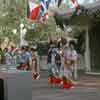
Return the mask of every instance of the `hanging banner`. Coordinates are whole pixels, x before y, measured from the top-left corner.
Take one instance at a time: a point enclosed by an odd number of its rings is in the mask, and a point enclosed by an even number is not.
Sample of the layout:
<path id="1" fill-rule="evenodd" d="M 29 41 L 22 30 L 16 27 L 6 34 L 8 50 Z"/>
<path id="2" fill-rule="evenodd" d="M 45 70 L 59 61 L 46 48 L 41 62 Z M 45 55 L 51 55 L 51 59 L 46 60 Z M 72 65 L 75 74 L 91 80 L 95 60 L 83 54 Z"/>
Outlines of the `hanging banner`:
<path id="1" fill-rule="evenodd" d="M 35 21 L 38 16 L 40 12 L 41 7 L 40 4 L 37 4 L 32 1 L 33 0 L 28 0 L 27 5 L 27 18 L 29 18 L 29 19 L 34 21 L 34 19 Z"/>

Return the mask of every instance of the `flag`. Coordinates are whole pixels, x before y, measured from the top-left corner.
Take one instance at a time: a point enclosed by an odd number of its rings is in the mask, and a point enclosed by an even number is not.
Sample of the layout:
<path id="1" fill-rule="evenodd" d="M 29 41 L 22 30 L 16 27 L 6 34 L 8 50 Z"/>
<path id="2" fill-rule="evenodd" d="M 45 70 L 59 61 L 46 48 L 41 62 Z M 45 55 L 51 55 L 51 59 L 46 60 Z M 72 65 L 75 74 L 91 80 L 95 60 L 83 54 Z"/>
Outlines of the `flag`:
<path id="1" fill-rule="evenodd" d="M 27 9 L 27 17 L 32 20 L 36 20 L 37 16 L 38 17 L 40 10 L 41 7 L 40 4 L 35 4 L 32 0 L 28 0 Z"/>
<path id="2" fill-rule="evenodd" d="M 71 0 L 71 1 L 75 6 L 77 10 L 78 8 L 79 10 L 80 6 L 77 0 Z"/>
<path id="3" fill-rule="evenodd" d="M 63 0 L 58 0 L 58 8 L 60 6 Z"/>
<path id="4" fill-rule="evenodd" d="M 44 16 L 46 14 L 49 7 L 49 5 L 51 1 L 52 0 L 41 0 L 41 9 L 40 16 Z"/>
<path id="5" fill-rule="evenodd" d="M 40 17 L 40 22 L 42 23 L 46 22 L 45 21 L 48 17 L 48 11 L 49 5 L 51 1 L 52 0 L 41 0 L 41 10 L 39 15 Z"/>
<path id="6" fill-rule="evenodd" d="M 41 0 L 42 6 L 46 6 L 45 7 L 47 10 L 49 7 L 49 3 L 50 5 L 51 0 Z"/>

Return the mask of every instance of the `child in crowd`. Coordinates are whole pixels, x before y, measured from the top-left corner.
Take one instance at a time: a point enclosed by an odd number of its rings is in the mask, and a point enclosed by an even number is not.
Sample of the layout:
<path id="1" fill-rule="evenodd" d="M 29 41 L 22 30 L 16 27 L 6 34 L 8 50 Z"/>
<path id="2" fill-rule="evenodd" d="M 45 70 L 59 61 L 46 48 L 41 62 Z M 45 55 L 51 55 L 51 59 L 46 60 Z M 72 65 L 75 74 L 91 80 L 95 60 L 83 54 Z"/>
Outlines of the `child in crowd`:
<path id="1" fill-rule="evenodd" d="M 30 70 L 30 56 L 27 52 L 25 47 L 22 47 L 20 51 L 20 49 L 16 51 L 16 56 L 17 54 L 16 59 L 16 61 L 17 69 L 22 70 Z"/>

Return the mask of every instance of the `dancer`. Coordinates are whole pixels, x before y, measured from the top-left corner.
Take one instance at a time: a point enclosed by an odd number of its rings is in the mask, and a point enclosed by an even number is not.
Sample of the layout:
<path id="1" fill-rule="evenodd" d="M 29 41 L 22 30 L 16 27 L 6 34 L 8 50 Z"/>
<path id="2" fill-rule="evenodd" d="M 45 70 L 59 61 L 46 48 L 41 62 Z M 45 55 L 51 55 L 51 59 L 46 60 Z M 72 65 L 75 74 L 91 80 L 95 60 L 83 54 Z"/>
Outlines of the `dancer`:
<path id="1" fill-rule="evenodd" d="M 65 59 L 64 63 L 61 67 L 62 79 L 63 88 L 68 89 L 72 88 L 74 85 L 72 79 L 71 65 L 71 60 Z"/>
<path id="2" fill-rule="evenodd" d="M 73 86 L 72 77 L 72 68 L 71 70 L 72 64 L 72 55 L 71 48 L 68 46 L 70 45 L 66 45 L 63 50 L 62 58 L 63 58 L 62 62 L 61 71 L 61 75 L 63 84 L 63 88 L 71 88 Z"/>
<path id="3" fill-rule="evenodd" d="M 60 76 L 60 70 L 61 62 L 61 58 L 59 54 L 56 54 L 55 59 L 55 64 L 53 64 L 50 68 L 49 79 L 48 80 L 51 85 L 56 85 L 54 86 L 60 85 L 61 81 Z"/>

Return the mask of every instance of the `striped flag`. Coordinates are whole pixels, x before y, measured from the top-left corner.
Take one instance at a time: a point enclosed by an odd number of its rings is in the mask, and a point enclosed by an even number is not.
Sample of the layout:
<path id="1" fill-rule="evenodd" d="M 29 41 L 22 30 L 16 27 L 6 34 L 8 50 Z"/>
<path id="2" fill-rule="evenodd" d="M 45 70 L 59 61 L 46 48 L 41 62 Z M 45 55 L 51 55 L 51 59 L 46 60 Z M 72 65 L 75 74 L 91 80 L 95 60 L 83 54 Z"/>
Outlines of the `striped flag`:
<path id="1" fill-rule="evenodd" d="M 52 0 L 41 0 L 41 10 L 39 15 L 40 17 L 40 22 L 42 23 L 46 22 L 45 21 L 48 17 L 48 11 L 49 5 L 51 1 Z"/>
<path id="2" fill-rule="evenodd" d="M 49 7 L 49 3 L 50 5 L 51 0 L 41 0 L 41 3 L 43 7 L 44 5 L 47 10 Z"/>
<path id="3" fill-rule="evenodd" d="M 27 17 L 31 20 L 36 20 L 36 19 L 38 16 L 40 12 L 41 7 L 40 4 L 37 4 L 32 1 L 33 0 L 28 0 L 27 5 Z"/>
<path id="4" fill-rule="evenodd" d="M 52 0 L 41 0 L 41 11 L 40 16 L 44 16 L 46 14 L 49 7 L 49 5 L 51 1 Z"/>

